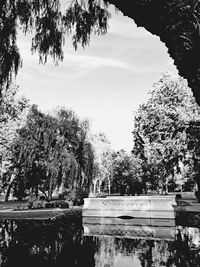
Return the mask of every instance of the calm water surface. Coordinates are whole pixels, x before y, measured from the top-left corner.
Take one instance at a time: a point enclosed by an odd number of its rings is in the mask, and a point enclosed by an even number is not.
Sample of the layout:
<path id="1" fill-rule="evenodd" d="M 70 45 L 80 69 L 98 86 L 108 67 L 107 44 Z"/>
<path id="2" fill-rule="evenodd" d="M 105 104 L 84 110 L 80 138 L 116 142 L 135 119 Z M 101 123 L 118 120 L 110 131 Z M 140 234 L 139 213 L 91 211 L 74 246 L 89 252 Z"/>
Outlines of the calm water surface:
<path id="1" fill-rule="evenodd" d="M 187 266 L 200 266 L 200 229 L 196 228 L 179 226 L 163 227 L 158 226 L 154 227 L 137 225 L 113 226 L 93 225 L 70 222 L 65 219 L 54 221 L 37 221 L 33 222 L 17 221 L 3 221 L 0 225 L 0 266 L 26 266 L 47 267 L 56 266 L 71 267 L 75 266 L 94 267 L 126 267 L 169 266 L 178 266 L 182 267 Z"/>

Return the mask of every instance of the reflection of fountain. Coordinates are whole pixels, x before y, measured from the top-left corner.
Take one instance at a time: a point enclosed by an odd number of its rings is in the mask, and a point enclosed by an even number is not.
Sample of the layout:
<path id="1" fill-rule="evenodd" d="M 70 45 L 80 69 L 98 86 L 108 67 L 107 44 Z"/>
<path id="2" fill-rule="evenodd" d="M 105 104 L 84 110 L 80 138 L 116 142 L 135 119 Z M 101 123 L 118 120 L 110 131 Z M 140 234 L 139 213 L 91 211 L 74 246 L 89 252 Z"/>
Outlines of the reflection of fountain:
<path id="1" fill-rule="evenodd" d="M 173 240 L 175 235 L 175 220 L 157 219 L 131 219 L 109 218 L 101 218 L 83 217 L 83 221 L 84 235 L 89 236 L 109 236 L 118 237 L 133 238 L 131 239 L 138 238 L 142 239 L 163 240 Z"/>

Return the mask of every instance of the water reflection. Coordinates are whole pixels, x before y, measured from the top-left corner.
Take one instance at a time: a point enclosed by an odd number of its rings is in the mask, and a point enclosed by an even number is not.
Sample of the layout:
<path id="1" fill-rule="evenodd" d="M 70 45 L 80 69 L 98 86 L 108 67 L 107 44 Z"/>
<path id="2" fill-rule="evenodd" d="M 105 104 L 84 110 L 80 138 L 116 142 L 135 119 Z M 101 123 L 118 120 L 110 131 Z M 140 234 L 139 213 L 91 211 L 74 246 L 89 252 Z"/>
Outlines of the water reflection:
<path id="1" fill-rule="evenodd" d="M 0 223 L 0 266 L 38 266 L 53 266 L 63 266 L 71 267 L 76 266 L 83 267 L 122 267 L 177 266 L 181 267 L 190 266 L 200 266 L 200 229 L 196 228 L 171 225 L 172 226 L 146 225 L 134 225 L 133 222 L 126 222 L 124 226 L 113 224 L 109 226 L 104 224 L 99 225 L 84 222 L 83 225 L 79 222 L 70 222 L 63 219 L 55 221 L 37 221 L 33 222 L 25 221 L 4 221 Z M 147 228 L 151 234 L 146 235 Z"/>
<path id="2" fill-rule="evenodd" d="M 84 235 L 91 236 L 99 236 L 105 235 L 119 237 L 129 238 L 149 239 L 158 240 L 162 239 L 166 240 L 174 240 L 175 236 L 175 220 L 171 219 L 167 220 L 168 219 L 149 219 L 145 218 L 141 219 L 135 219 L 133 218 L 131 219 L 111 218 L 87 217 L 83 217 Z"/>
<path id="3" fill-rule="evenodd" d="M 175 240 L 171 241 L 159 240 L 131 239 L 123 238 L 115 238 L 107 236 L 98 236 L 97 241 L 98 243 L 97 250 L 94 257 L 95 259 L 95 267 L 117 267 L 122 266 L 126 267 L 133 266 L 139 266 L 143 267 L 152 266 L 156 267 L 163 266 L 200 266 L 199 246 L 196 246 L 196 242 L 197 236 L 193 239 L 193 235 L 194 229 L 188 228 L 181 229 L 183 228 L 177 228 Z M 195 229 L 197 235 L 197 231 L 199 240 L 199 229 Z"/>

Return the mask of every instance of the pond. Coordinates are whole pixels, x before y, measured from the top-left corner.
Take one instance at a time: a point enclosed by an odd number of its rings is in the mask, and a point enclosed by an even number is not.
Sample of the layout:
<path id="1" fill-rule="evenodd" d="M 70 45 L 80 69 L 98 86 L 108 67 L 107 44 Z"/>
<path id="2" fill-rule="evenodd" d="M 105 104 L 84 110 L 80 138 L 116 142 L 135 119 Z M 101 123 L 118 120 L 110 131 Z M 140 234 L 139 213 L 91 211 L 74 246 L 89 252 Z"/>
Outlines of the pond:
<path id="1" fill-rule="evenodd" d="M 0 266 L 37 266 L 50 267 L 56 266 L 71 267 L 75 266 L 94 267 L 127 267 L 168 266 L 178 266 L 182 267 L 187 266 L 200 266 L 200 228 L 177 225 L 164 226 L 132 225 L 128 224 L 122 225 L 96 225 L 70 221 L 66 219 L 41 221 L 20 221 L 6 220 L 1 222 L 0 227 Z"/>

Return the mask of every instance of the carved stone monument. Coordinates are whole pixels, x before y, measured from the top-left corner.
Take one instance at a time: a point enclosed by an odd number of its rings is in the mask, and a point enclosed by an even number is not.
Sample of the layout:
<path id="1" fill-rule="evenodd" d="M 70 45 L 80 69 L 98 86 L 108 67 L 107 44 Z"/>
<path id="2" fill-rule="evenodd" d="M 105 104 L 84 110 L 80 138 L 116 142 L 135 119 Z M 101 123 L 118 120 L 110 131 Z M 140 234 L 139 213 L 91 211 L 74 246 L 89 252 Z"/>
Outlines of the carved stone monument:
<path id="1" fill-rule="evenodd" d="M 173 219 L 175 218 L 174 205 L 176 205 L 175 196 L 168 195 L 166 196 L 113 196 L 109 196 L 102 198 L 85 198 L 84 200 L 83 213 L 83 217 L 95 217 L 134 218 L 148 218 Z"/>

